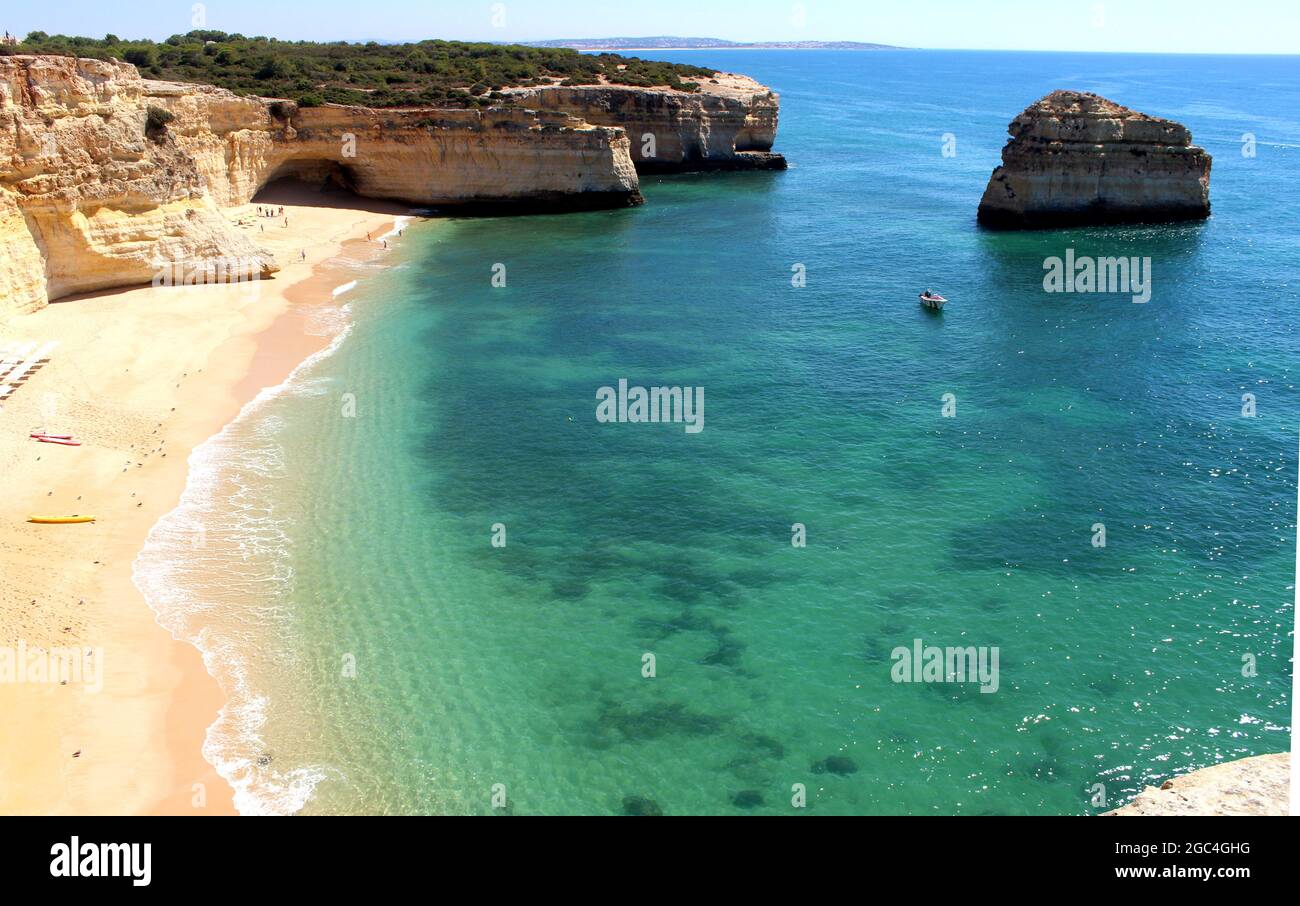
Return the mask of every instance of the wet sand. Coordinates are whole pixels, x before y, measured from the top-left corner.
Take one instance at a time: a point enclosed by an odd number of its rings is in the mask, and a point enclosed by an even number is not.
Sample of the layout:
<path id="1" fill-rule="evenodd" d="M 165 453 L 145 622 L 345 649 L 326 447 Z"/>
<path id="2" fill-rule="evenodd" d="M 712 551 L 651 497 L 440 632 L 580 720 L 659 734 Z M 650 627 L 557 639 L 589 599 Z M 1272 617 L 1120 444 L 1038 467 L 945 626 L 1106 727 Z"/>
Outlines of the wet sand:
<path id="1" fill-rule="evenodd" d="M 91 691 L 94 683 L 0 681 L 0 814 L 232 814 L 232 790 L 201 755 L 202 743 L 225 698 L 194 647 L 163 630 L 132 580 L 132 565 L 152 526 L 176 505 L 185 486 L 189 452 L 222 429 L 261 389 L 281 383 L 296 366 L 330 341 L 311 329 L 311 312 L 335 303 L 331 290 L 357 277 L 349 267 L 384 254 L 381 241 L 406 207 L 279 186 L 258 201 L 284 207 L 288 218 L 258 218 L 255 203 L 225 213 L 274 255 L 282 270 L 271 279 L 228 285 L 140 288 L 62 300 L 44 310 L 0 323 L 0 341 L 57 341 L 50 360 L 0 410 L 0 574 L 0 648 L 91 650 L 102 671 L 102 691 Z M 89 525 L 32 525 L 28 515 L 96 515 Z M 83 447 L 40 444 L 27 437 L 34 430 L 75 435 Z"/>

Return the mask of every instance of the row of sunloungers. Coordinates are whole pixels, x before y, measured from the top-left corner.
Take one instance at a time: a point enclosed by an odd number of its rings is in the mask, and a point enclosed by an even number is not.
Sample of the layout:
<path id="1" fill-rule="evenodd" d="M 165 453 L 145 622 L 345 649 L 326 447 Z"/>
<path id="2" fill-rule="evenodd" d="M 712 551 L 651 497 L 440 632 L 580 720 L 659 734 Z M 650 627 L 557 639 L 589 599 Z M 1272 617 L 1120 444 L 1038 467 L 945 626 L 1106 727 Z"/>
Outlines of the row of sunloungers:
<path id="1" fill-rule="evenodd" d="M 42 345 L 35 343 L 18 343 L 0 347 L 0 403 L 5 402 L 38 371 L 51 361 L 49 357 L 58 344 L 54 341 Z"/>

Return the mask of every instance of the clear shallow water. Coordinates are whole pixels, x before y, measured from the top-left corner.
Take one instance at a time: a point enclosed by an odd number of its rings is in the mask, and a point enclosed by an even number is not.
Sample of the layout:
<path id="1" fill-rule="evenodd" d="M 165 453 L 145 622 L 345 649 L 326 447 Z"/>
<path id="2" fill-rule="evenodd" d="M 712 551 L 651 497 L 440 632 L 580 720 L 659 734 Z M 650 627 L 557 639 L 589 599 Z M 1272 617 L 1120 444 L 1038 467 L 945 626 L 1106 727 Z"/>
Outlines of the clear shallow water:
<path id="1" fill-rule="evenodd" d="M 646 179 L 644 209 L 557 217 L 439 222 L 410 228 L 389 269 L 368 272 L 348 296 L 354 323 L 338 350 L 252 409 L 203 455 L 212 467 L 139 564 L 165 623 L 198 640 L 235 700 L 211 735 L 208 753 L 238 785 L 243 811 L 489 814 L 493 784 L 505 784 L 513 813 L 621 813 L 625 796 L 652 797 L 666 813 L 736 813 L 735 793 L 758 791 L 758 813 L 788 813 L 791 784 L 807 783 L 810 813 L 1090 813 L 1093 783 L 1105 783 L 1110 808 L 1174 771 L 1288 748 L 1297 467 L 1300 132 L 1300 60 L 959 53 L 709 52 L 708 61 L 769 82 L 784 95 L 779 147 L 795 165 L 788 173 Z M 1141 110 L 1182 120 L 1214 157 L 1214 218 L 1202 225 L 994 235 L 975 228 L 974 211 L 1014 114 L 1054 87 L 1094 89 Z M 595 389 L 618 382 L 705 387 L 705 431 L 689 436 L 678 426 L 596 424 Z M 1152 256 L 1154 298 L 1042 293 L 1043 259 L 1072 247 L 1080 254 Z M 919 637 L 928 644 L 999 646 L 1001 688 L 890 682 L 890 651 Z M 930 285 L 954 299 L 941 318 L 920 310 L 914 295 Z M 182 556 L 185 519 L 207 526 L 203 556 Z M 813 764 L 834 754 L 854 761 L 857 774 L 814 773 Z M 201 585 L 192 564 L 222 562 L 221 586 Z M 1259 157 L 1241 157 L 1242 133 L 1257 134 Z M 791 548 L 793 522 L 808 526 L 808 548 Z M 1257 395 L 1258 418 L 1240 418 L 1244 392 Z M 490 287 L 495 262 L 507 265 L 508 288 Z M 790 287 L 794 263 L 808 266 L 808 286 Z M 507 548 L 489 544 L 495 522 L 507 524 Z M 957 418 L 939 416 L 944 393 L 956 395 Z M 1093 523 L 1107 525 L 1107 548 L 1091 546 Z M 957 158 L 940 155 L 943 133 L 957 136 Z M 1258 658 L 1258 677 L 1241 676 L 1242 655 Z M 656 655 L 657 677 L 640 675 L 645 652 Z M 341 418 L 345 393 L 355 395 L 357 418 Z"/>

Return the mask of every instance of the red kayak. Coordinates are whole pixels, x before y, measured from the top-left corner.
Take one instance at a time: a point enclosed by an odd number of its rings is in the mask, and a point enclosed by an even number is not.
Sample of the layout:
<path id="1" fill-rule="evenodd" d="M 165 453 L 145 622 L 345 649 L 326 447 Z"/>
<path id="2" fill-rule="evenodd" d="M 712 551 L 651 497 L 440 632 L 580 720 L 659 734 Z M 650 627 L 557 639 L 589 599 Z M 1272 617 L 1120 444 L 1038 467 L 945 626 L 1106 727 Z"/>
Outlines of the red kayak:
<path id="1" fill-rule="evenodd" d="M 56 444 L 74 447 L 82 446 L 81 442 L 74 441 L 69 437 L 60 437 L 41 435 L 34 435 L 31 437 L 39 442 Z"/>
<path id="2" fill-rule="evenodd" d="M 73 440 L 73 435 L 58 435 L 39 432 L 34 432 L 28 435 L 32 439 L 38 439 L 45 438 L 59 440 Z"/>

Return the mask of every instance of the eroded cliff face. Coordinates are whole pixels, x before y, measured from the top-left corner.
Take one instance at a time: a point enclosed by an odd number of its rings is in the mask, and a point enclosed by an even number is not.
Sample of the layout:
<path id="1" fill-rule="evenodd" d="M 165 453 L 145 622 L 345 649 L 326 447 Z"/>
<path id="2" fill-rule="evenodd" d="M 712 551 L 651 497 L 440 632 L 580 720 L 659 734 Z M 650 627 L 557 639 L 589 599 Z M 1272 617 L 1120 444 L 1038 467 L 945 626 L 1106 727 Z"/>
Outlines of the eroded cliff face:
<path id="1" fill-rule="evenodd" d="M 509 212 L 618 207 L 641 203 L 637 170 L 784 169 L 785 159 L 772 152 L 780 101 L 771 90 L 741 75 L 719 74 L 698 93 L 608 85 L 571 88 L 552 86 L 509 91 L 511 105 L 487 110 L 410 109 L 390 110 L 334 106 L 300 109 L 288 102 L 243 97 L 209 86 L 143 80 L 131 64 L 61 57 L 0 56 L 0 316 L 34 310 L 61 296 L 149 282 L 179 266 L 220 281 L 265 276 L 277 270 L 272 256 L 233 228 L 221 209 L 248 203 L 271 180 L 292 177 L 319 184 L 332 181 L 365 196 L 431 207 Z M 172 115 L 165 127 L 146 129 L 152 107 Z"/>
<path id="2" fill-rule="evenodd" d="M 1009 126 L 1011 138 L 1002 153 L 1003 165 L 995 169 L 979 206 L 978 220 L 987 226 L 1012 229 L 1129 222 L 1157 222 L 1202 219 L 1210 214 L 1209 187 L 1211 155 L 1192 144 L 1190 132 L 1181 124 L 1139 113 L 1092 93 L 1056 91 L 1027 108 Z"/>
<path id="3" fill-rule="evenodd" d="M 168 130 L 194 161 L 209 191 L 223 205 L 246 204 L 268 182 L 288 176 L 314 182 L 333 180 L 362 196 L 395 200 L 420 206 L 552 211 L 635 205 L 642 201 L 626 135 L 619 129 L 592 125 L 564 114 L 517 109 L 458 110 L 442 109 L 381 110 L 339 106 L 297 109 L 292 103 L 239 97 L 219 88 L 163 82 L 145 82 L 152 104 L 168 109 L 175 117 Z"/>
<path id="4" fill-rule="evenodd" d="M 214 87 L 142 80 L 131 64 L 61 57 L 0 56 L 0 317 L 33 310 L 66 295 L 150 282 L 181 267 L 220 281 L 268 275 L 277 268 L 271 256 L 233 228 L 220 209 L 249 202 L 266 183 L 282 177 L 339 182 L 361 195 L 422 205 L 514 211 L 626 206 L 642 202 L 628 139 L 622 129 L 588 123 L 562 112 L 519 109 L 461 110 L 374 110 L 344 106 L 305 109 L 258 98 L 243 98 Z M 173 116 L 164 128 L 145 131 L 149 108 L 163 109 Z"/>
<path id="5" fill-rule="evenodd" d="M 193 159 L 162 133 L 156 141 L 145 136 L 146 91 L 133 66 L 120 63 L 58 57 L 0 57 L 0 315 L 34 310 L 61 296 L 153 281 L 161 263 L 222 261 L 223 273 L 233 279 L 267 275 L 275 269 L 274 259 L 234 231 L 207 193 Z"/>
<path id="6" fill-rule="evenodd" d="M 702 170 L 786 169 L 785 157 L 771 152 L 778 127 L 780 97 L 769 88 L 743 75 L 720 73 L 712 80 L 704 80 L 697 94 L 662 88 L 638 88 L 615 85 L 562 87 L 554 86 L 508 89 L 503 93 L 528 107 L 571 114 L 589 122 L 624 127 L 630 140 L 633 159 L 641 172 L 678 172 Z"/>

